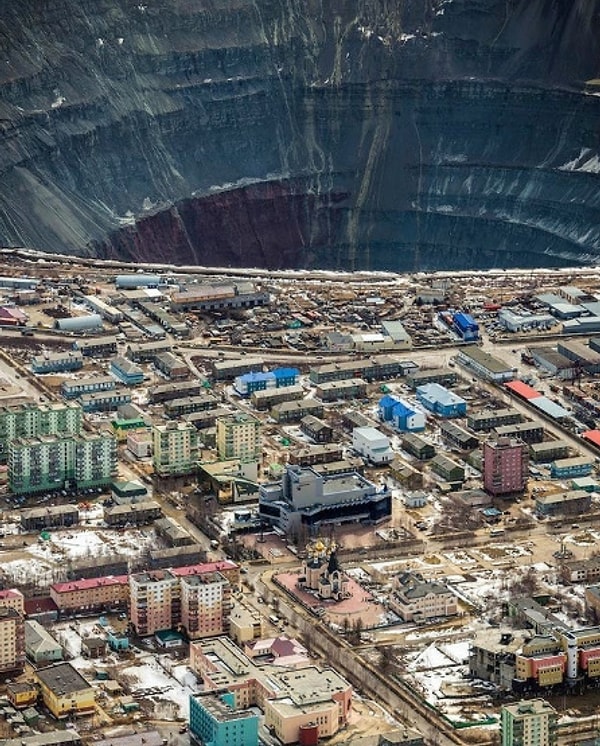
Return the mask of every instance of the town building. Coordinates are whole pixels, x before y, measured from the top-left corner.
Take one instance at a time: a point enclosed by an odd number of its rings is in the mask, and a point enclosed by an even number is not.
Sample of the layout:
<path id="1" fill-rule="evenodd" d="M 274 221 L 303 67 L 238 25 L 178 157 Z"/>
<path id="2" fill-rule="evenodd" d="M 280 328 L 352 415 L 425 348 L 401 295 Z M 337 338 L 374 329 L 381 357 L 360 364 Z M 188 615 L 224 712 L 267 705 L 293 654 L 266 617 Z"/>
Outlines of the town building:
<path id="1" fill-rule="evenodd" d="M 172 347 L 170 342 L 165 340 L 158 340 L 156 341 L 130 343 L 127 348 L 126 357 L 133 362 L 138 363 L 153 362 L 156 356 L 162 353 L 170 351 Z"/>
<path id="2" fill-rule="evenodd" d="M 537 463 L 547 463 L 559 459 L 568 458 L 570 451 L 570 446 L 565 440 L 557 440 L 544 441 L 540 443 L 534 443 L 529 445 L 529 451 L 531 460 Z"/>
<path id="3" fill-rule="evenodd" d="M 14 494 L 25 494 L 60 489 L 80 489 L 103 486 L 111 482 L 116 473 L 117 462 L 116 441 L 112 435 L 102 433 L 92 434 L 85 434 L 61 437 L 57 435 L 15 439 L 9 443 L 9 487 Z"/>
<path id="4" fill-rule="evenodd" d="M 132 502 L 114 505 L 104 508 L 103 515 L 104 520 L 107 525 L 113 527 L 122 528 L 128 526 L 139 526 L 149 524 L 162 517 L 162 510 L 159 504 L 152 500 L 145 500 L 137 502 Z"/>
<path id="5" fill-rule="evenodd" d="M 523 493 L 527 486 L 529 470 L 528 457 L 528 450 L 526 444 L 515 438 L 506 438 L 484 441 L 483 448 L 483 475 L 484 489 L 493 496 L 508 496 Z"/>
<path id="6" fill-rule="evenodd" d="M 4 599 L 0 599 L 0 674 L 4 677 L 9 674 L 21 674 L 25 663 L 24 620 L 24 610 L 19 611 L 10 601 L 8 605 L 4 605 Z"/>
<path id="7" fill-rule="evenodd" d="M 310 446 L 291 450 L 289 456 L 289 463 L 301 466 L 311 466 L 321 464 L 331 464 L 343 460 L 343 447 L 335 443 L 327 443 L 318 445 Z"/>
<path id="8" fill-rule="evenodd" d="M 370 427 L 362 427 L 360 428 L 355 428 L 352 433 L 352 447 L 355 452 L 374 465 L 384 465 L 390 463 L 393 459 L 395 454 L 391 447 L 389 438 L 383 433 L 376 428 Z"/>
<path id="9" fill-rule="evenodd" d="M 235 709 L 235 697 L 232 693 L 223 692 L 204 692 L 190 696 L 190 738 L 193 743 L 219 746 L 258 746 L 259 742 L 258 734 L 259 718 L 257 714 L 247 709 Z"/>
<path id="10" fill-rule="evenodd" d="M 476 346 L 470 346 L 467 348 L 460 348 L 457 358 L 459 363 L 473 372 L 480 377 L 499 383 L 513 380 L 515 372 L 508 364 L 483 351 L 482 349 Z"/>
<path id="11" fill-rule="evenodd" d="M 144 431 L 151 433 L 146 420 L 142 417 L 137 417 L 125 418 L 117 417 L 111 420 L 111 428 L 118 442 L 123 442 L 127 440 L 127 436 L 132 432 L 139 431 Z"/>
<path id="12" fill-rule="evenodd" d="M 62 382 L 61 387 L 61 393 L 64 398 L 69 399 L 75 399 L 84 394 L 96 393 L 101 392 L 111 391 L 115 389 L 115 380 L 109 376 L 98 376 L 79 379 L 68 379 Z"/>
<path id="13" fill-rule="evenodd" d="M 563 558 L 559 564 L 559 573 L 562 581 L 566 583 L 584 583 L 597 582 L 600 578 L 600 556 L 592 556 L 586 559 L 573 559 Z"/>
<path id="14" fill-rule="evenodd" d="M 63 648 L 48 631 L 36 620 L 26 620 L 24 625 L 25 641 L 25 650 L 27 658 L 36 665 L 59 661 L 63 660 Z"/>
<path id="15" fill-rule="evenodd" d="M 82 431 L 83 413 L 80 405 L 71 402 L 44 404 L 34 404 L 27 402 L 22 404 L 0 407 L 0 462 L 6 463 L 8 455 L 8 444 L 17 438 L 28 438 L 44 435 L 75 435 Z"/>
<path id="16" fill-rule="evenodd" d="M 436 452 L 434 445 L 421 436 L 414 433 L 406 433 L 402 435 L 401 445 L 403 450 L 420 460 L 427 460 L 432 458 L 435 456 Z"/>
<path id="17" fill-rule="evenodd" d="M 233 380 L 238 376 L 255 371 L 261 371 L 264 366 L 264 362 L 263 358 L 256 356 L 246 356 L 246 357 L 235 359 L 215 360 L 212 364 L 212 376 L 217 381 Z"/>
<path id="18" fill-rule="evenodd" d="M 161 403 L 175 399 L 196 396 L 200 395 L 203 389 L 201 382 L 197 381 L 180 381 L 182 382 L 160 384 L 152 387 L 148 390 L 148 399 L 149 403 L 154 404 Z"/>
<path id="19" fill-rule="evenodd" d="M 71 350 L 67 351 L 52 353 L 48 352 L 32 357 L 31 368 L 33 372 L 37 374 L 46 373 L 58 373 L 78 370 L 83 367 L 83 357 L 81 352 Z"/>
<path id="20" fill-rule="evenodd" d="M 110 357 L 117 353 L 117 339 L 113 336 L 103 336 L 74 340 L 72 349 L 79 350 L 84 357 L 103 358 Z"/>
<path id="21" fill-rule="evenodd" d="M 451 448 L 455 448 L 464 451 L 472 450 L 480 445 L 479 438 L 455 423 L 451 421 L 444 421 L 440 423 L 440 433 L 442 438 Z"/>
<path id="22" fill-rule="evenodd" d="M 311 415 L 308 415 L 300 420 L 300 428 L 302 432 L 316 443 L 320 444 L 330 442 L 333 436 L 333 428 L 322 420 Z"/>
<path id="23" fill-rule="evenodd" d="M 493 429 L 493 433 L 496 438 L 516 438 L 528 444 L 541 443 L 544 439 L 544 428 L 542 424 L 538 422 L 524 422 L 511 425 L 498 426 Z"/>
<path id="24" fill-rule="evenodd" d="M 446 386 L 455 384 L 459 378 L 455 371 L 445 368 L 436 368 L 434 369 L 414 370 L 407 375 L 407 384 L 415 391 L 419 386 L 431 383 L 435 383 Z"/>
<path id="25" fill-rule="evenodd" d="M 101 330 L 103 325 L 102 317 L 98 314 L 87 314 L 78 316 L 59 318 L 54 323 L 54 328 L 59 331 L 73 334 L 76 333 L 83 333 Z"/>
<path id="26" fill-rule="evenodd" d="M 228 309 L 241 309 L 267 305 L 271 302 L 269 293 L 255 290 L 249 283 L 243 286 L 233 285 L 210 285 L 204 284 L 186 288 L 180 292 L 172 293 L 170 307 L 172 311 L 186 312 L 191 311 L 206 311 Z"/>
<path id="27" fill-rule="evenodd" d="M 292 744 L 307 738 L 309 729 L 313 744 L 319 739 L 333 736 L 346 725 L 351 711 L 352 691 L 350 684 L 331 668 L 322 670 L 312 666 L 282 670 L 276 665 L 256 662 L 248 657 L 227 638 L 220 637 L 193 643 L 190 646 L 190 666 L 196 675 L 201 676 L 205 692 L 225 690 L 233 694 L 236 709 L 244 710 L 250 707 L 259 707 L 264 713 L 265 726 L 284 744 Z"/>
<path id="28" fill-rule="evenodd" d="M 493 630 L 487 629 L 476 634 L 470 645 L 469 658 L 469 674 L 474 677 L 489 681 L 506 691 L 511 691 L 515 672 L 516 655 L 521 652 L 524 642 L 530 639 L 531 633 L 527 633 L 513 629 L 506 628 Z"/>
<path id="29" fill-rule="evenodd" d="M 152 431 L 148 429 L 143 430 L 136 430 L 127 432 L 126 440 L 127 448 L 137 459 L 143 459 L 152 455 L 153 443 L 153 438 Z"/>
<path id="30" fill-rule="evenodd" d="M 470 412 L 467 417 L 467 424 L 470 429 L 476 432 L 483 431 L 487 432 L 497 427 L 505 425 L 512 425 L 521 422 L 523 418 L 521 414 L 518 410 L 511 408 L 502 408 L 498 409 L 484 409 L 480 411 Z"/>
<path id="31" fill-rule="evenodd" d="M 62 528 L 74 525 L 79 522 L 79 512 L 76 506 L 72 505 L 57 505 L 55 506 L 41 507 L 33 508 L 22 511 L 20 516 L 21 530 L 25 532 L 41 531 L 50 528 Z"/>
<path id="32" fill-rule="evenodd" d="M 396 456 L 390 464 L 390 474 L 404 489 L 411 490 L 421 490 L 424 485 L 424 477 L 422 471 L 414 467 L 414 466 L 398 456 Z"/>
<path id="33" fill-rule="evenodd" d="M 306 392 L 301 385 L 294 385 L 280 388 L 260 390 L 253 391 L 250 398 L 253 406 L 259 411 L 270 409 L 278 403 L 296 401 L 303 398 Z"/>
<path id="34" fill-rule="evenodd" d="M 164 403 L 164 410 L 166 415 L 171 418 L 177 418 L 189 414 L 211 410 L 218 408 L 218 401 L 216 397 L 208 393 L 203 393 L 198 395 L 182 397 L 169 400 Z"/>
<path id="35" fill-rule="evenodd" d="M 389 599 L 390 608 L 406 622 L 424 622 L 431 618 L 453 616 L 458 613 L 458 603 L 456 595 L 445 585 L 437 581 L 427 581 L 419 573 L 403 572 L 394 579 L 393 592 Z"/>
<path id="36" fill-rule="evenodd" d="M 246 460 L 256 460 L 260 455 L 262 448 L 260 437 L 260 420 L 241 411 L 226 417 L 219 418 L 216 423 L 216 444 L 219 460 L 235 459 Z"/>
<path id="37" fill-rule="evenodd" d="M 164 425 L 153 425 L 153 463 L 156 473 L 160 476 L 175 476 L 195 473 L 197 468 L 198 452 L 198 437 L 197 430 L 192 423 L 178 422 L 170 422 Z"/>
<path id="38" fill-rule="evenodd" d="M 552 479 L 568 479 L 591 475 L 593 465 L 593 461 L 587 457 L 574 457 L 572 458 L 563 458 L 554 460 L 550 466 L 550 471 Z"/>
<path id="39" fill-rule="evenodd" d="M 463 341 L 468 342 L 473 342 L 479 340 L 479 327 L 472 315 L 462 312 L 453 313 L 452 320 L 453 328 Z"/>
<path id="40" fill-rule="evenodd" d="M 84 412 L 88 413 L 95 412 L 103 412 L 114 411 L 123 405 L 128 404 L 132 401 L 132 397 L 129 392 L 121 390 L 112 390 L 103 392 L 82 394 L 78 400 Z"/>
<path id="41" fill-rule="evenodd" d="M 388 422 L 402 432 L 419 432 L 425 430 L 426 418 L 424 412 L 418 408 L 401 399 L 386 395 L 380 399 L 378 405 L 379 417 L 382 422 Z"/>
<path id="42" fill-rule="evenodd" d="M 229 627 L 229 617 L 231 610 L 231 590 L 239 580 L 239 568 L 233 563 L 225 561 L 185 567 L 135 573 L 129 576 L 130 602 L 130 620 L 139 636 L 153 635 L 158 632 L 182 628 L 190 640 L 227 633 Z"/>
<path id="43" fill-rule="evenodd" d="M 154 361 L 154 365 L 158 371 L 165 375 L 166 378 L 173 381 L 186 379 L 190 374 L 190 370 L 186 363 L 171 352 L 165 352 L 155 356 Z"/>
<path id="44" fill-rule="evenodd" d="M 357 472 L 327 475 L 319 474 L 314 467 L 301 467 L 288 464 L 281 481 L 261 484 L 259 492 L 259 514 L 264 522 L 286 532 L 297 532 L 302 524 L 310 533 L 327 524 L 357 521 L 375 523 L 385 520 L 391 515 L 391 493 L 387 488 L 378 490 L 376 486 Z"/>
<path id="45" fill-rule="evenodd" d="M 253 608 L 238 602 L 232 608 L 229 618 L 229 636 L 238 646 L 243 647 L 245 643 L 255 640 L 260 639 L 263 633 L 262 616 Z"/>
<path id="46" fill-rule="evenodd" d="M 551 493 L 537 494 L 535 507 L 537 515 L 544 516 L 553 516 L 557 515 L 574 516 L 582 515 L 586 513 L 590 510 L 592 499 L 591 493 L 583 489 L 572 490 L 556 493 Z"/>
<path id="47" fill-rule="evenodd" d="M 123 356 L 117 356 L 111 360 L 110 367 L 111 374 L 124 384 L 128 386 L 136 386 L 141 384 L 144 379 L 144 371 L 137 365 Z"/>
<path id="48" fill-rule="evenodd" d="M 297 422 L 307 415 L 311 415 L 322 418 L 324 411 L 323 403 L 312 398 L 305 398 L 305 399 L 290 401 L 285 401 L 275 405 L 271 410 L 271 415 L 278 423 L 283 424 L 291 422 Z"/>
<path id="49" fill-rule="evenodd" d="M 310 369 L 309 377 L 312 384 L 317 385 L 331 381 L 340 381 L 355 378 L 359 378 L 369 382 L 394 378 L 403 375 L 402 368 L 402 362 L 394 355 L 376 355 L 369 358 L 343 362 L 327 363 Z"/>
<path id="50" fill-rule="evenodd" d="M 93 613 L 101 613 L 126 608 L 129 597 L 128 575 L 108 576 L 55 583 L 50 586 L 50 596 L 58 609 L 61 616 L 66 616 Z"/>
<path id="51" fill-rule="evenodd" d="M 229 617 L 231 610 L 231 585 L 223 575 L 217 572 L 209 572 L 200 574 L 180 577 L 181 617 L 181 626 L 190 640 L 223 634 L 229 632 Z"/>
<path id="52" fill-rule="evenodd" d="M 465 470 L 464 466 L 458 463 L 444 454 L 439 452 L 431 461 L 430 466 L 432 471 L 443 479 L 452 484 L 462 483 L 465 479 Z"/>
<path id="53" fill-rule="evenodd" d="M 91 714 L 95 713 L 95 690 L 69 662 L 63 662 L 35 670 L 34 675 L 39 684 L 44 704 L 55 718 L 62 719 Z"/>
<path id="54" fill-rule="evenodd" d="M 558 742 L 557 728 L 558 722 L 558 716 L 556 711 L 549 703 L 542 699 L 528 699 L 515 704 L 503 705 L 501 709 L 501 746 L 555 746 Z"/>
<path id="55" fill-rule="evenodd" d="M 294 368 L 277 368 L 269 372 L 257 371 L 253 371 L 242 374 L 234 379 L 234 387 L 237 393 L 247 398 L 255 392 L 289 387 L 297 384 L 300 373 L 298 369 Z"/>
<path id="56" fill-rule="evenodd" d="M 367 390 L 367 382 L 359 378 L 351 378 L 341 381 L 328 381 L 317 385 L 315 393 L 317 398 L 325 402 L 329 402 L 352 399 L 365 399 Z"/>
<path id="57" fill-rule="evenodd" d="M 416 390 L 417 400 L 428 410 L 442 417 L 461 417 L 466 415 L 467 407 L 466 401 L 460 397 L 439 384 L 435 383 L 429 383 L 418 386 Z"/>

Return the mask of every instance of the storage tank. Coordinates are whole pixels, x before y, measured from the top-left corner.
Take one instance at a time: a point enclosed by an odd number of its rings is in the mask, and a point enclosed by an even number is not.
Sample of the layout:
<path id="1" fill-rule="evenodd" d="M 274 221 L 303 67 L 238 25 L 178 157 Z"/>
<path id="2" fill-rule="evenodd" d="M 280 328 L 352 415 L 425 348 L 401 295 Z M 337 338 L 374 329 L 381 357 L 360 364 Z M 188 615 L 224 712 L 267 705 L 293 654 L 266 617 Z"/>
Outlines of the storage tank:
<path id="1" fill-rule="evenodd" d="M 305 725 L 301 725 L 299 728 L 299 740 L 300 746 L 317 746 L 319 739 L 319 728 L 317 723 L 310 723 Z"/>

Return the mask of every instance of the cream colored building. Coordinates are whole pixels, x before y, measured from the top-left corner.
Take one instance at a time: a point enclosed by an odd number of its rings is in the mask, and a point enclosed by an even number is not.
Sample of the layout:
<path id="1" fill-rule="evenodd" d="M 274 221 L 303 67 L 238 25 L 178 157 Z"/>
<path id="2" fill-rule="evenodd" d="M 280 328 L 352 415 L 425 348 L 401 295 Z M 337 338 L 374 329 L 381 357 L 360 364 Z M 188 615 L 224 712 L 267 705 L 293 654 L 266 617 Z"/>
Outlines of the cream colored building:
<path id="1" fill-rule="evenodd" d="M 198 456 L 198 432 L 193 423 L 171 421 L 164 425 L 153 425 L 153 463 L 155 471 L 162 476 L 171 476 L 191 474 L 196 471 Z"/>
<path id="2" fill-rule="evenodd" d="M 232 639 L 241 647 L 246 642 L 252 641 L 260 638 L 262 634 L 262 618 L 260 614 L 252 609 L 237 602 L 231 612 L 229 619 L 229 633 Z"/>
<path id="3" fill-rule="evenodd" d="M 0 591 L 0 607 L 13 608 L 22 615 L 24 615 L 24 596 L 18 589 L 5 589 Z"/>
<path id="4" fill-rule="evenodd" d="M 279 670 L 277 665 L 259 664 L 249 658 L 227 638 L 220 637 L 190 644 L 190 667 L 202 680 L 206 691 L 226 689 L 233 694 L 236 709 L 245 709 L 252 706 L 258 706 L 264 711 L 266 728 L 271 728 L 279 740 L 285 744 L 298 742 L 301 728 L 317 724 L 319 737 L 331 737 L 346 725 L 351 710 L 352 686 L 333 669 L 319 669 L 313 665 L 291 670 Z"/>
<path id="5" fill-rule="evenodd" d="M 229 416 L 217 419 L 216 424 L 217 431 L 216 442 L 219 459 L 239 459 L 243 461 L 256 460 L 260 455 L 262 447 L 260 437 L 260 421 L 252 416 L 242 412 L 238 412 Z"/>

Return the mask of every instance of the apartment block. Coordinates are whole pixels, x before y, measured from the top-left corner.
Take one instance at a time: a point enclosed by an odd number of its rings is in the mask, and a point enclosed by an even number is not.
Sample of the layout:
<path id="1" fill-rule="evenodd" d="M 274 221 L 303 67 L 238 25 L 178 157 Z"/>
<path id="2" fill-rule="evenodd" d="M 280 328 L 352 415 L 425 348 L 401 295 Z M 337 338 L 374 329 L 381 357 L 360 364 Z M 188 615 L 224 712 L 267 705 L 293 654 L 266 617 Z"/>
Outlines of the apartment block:
<path id="1" fill-rule="evenodd" d="M 9 443 L 8 465 L 10 490 L 16 494 L 24 494 L 61 489 L 79 489 L 107 485 L 116 474 L 117 465 L 116 454 L 116 441 L 111 434 L 86 434 L 79 435 L 46 435 L 29 438 L 18 438 Z"/>
<path id="2" fill-rule="evenodd" d="M 25 661 L 24 614 L 24 597 L 17 589 L 7 589 L 0 591 L 0 675 L 5 675 L 9 673 L 20 673 L 23 669 Z"/>
<path id="3" fill-rule="evenodd" d="M 218 635 L 228 631 L 229 627 L 228 617 L 231 611 L 231 586 L 224 576 L 217 572 L 186 576 L 180 578 L 181 609 L 181 624 L 190 639 L 198 639 Z"/>
<path id="4" fill-rule="evenodd" d="M 153 463 L 155 471 L 161 476 L 171 476 L 191 474 L 196 471 L 198 455 L 198 431 L 192 423 L 180 422 L 170 422 L 164 425 L 154 425 L 153 430 Z"/>
<path id="5" fill-rule="evenodd" d="M 528 449 L 526 444 L 517 438 L 502 437 L 497 440 L 486 441 L 483 446 L 483 465 L 484 489 L 493 496 L 507 496 L 523 493 L 527 485 L 528 475 Z"/>
<path id="6" fill-rule="evenodd" d="M 208 564 L 204 566 L 200 565 L 195 567 L 150 571 L 133 574 L 129 576 L 130 604 L 130 619 L 138 635 L 145 636 L 180 627 L 184 630 L 190 639 L 197 639 L 222 634 L 228 630 L 228 619 L 231 609 L 231 585 L 227 578 Z"/>
<path id="7" fill-rule="evenodd" d="M 254 460 L 258 458 L 261 452 L 260 427 L 260 421 L 250 415 L 239 412 L 226 417 L 219 418 L 216 423 L 217 430 L 216 441 L 219 460 L 235 459 L 246 460 Z"/>
<path id="8" fill-rule="evenodd" d="M 17 438 L 29 438 L 41 435 L 74 435 L 81 432 L 83 417 L 82 408 L 77 403 L 64 403 L 38 404 L 25 403 L 17 405 L 0 407 L 0 463 L 5 463 L 8 456 L 8 443 Z"/>
<path id="9" fill-rule="evenodd" d="M 509 705 L 503 706 L 501 712 L 501 746 L 513 746 L 517 744 L 521 746 L 554 746 L 558 741 L 557 731 L 558 717 L 556 710 L 547 702 L 542 699 L 532 699 Z"/>
<path id="10" fill-rule="evenodd" d="M 127 575 L 121 576 L 109 576 L 57 583 L 50 586 L 50 596 L 56 605 L 60 614 L 67 615 L 91 612 L 101 612 L 125 608 L 129 599 L 129 584 Z"/>

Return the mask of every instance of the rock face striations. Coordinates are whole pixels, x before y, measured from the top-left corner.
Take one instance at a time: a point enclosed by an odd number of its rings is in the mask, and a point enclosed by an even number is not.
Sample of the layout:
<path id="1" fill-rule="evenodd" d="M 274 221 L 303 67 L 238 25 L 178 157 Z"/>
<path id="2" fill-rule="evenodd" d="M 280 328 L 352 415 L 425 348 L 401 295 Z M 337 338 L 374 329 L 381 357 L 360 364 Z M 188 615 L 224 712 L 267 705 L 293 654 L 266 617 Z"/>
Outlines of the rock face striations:
<path id="1" fill-rule="evenodd" d="M 600 0 L 173 0 L 6 0 L 0 7 L 0 243 L 111 258 L 212 265 L 400 270 L 503 266 L 547 266 L 597 261 L 600 251 Z"/>

